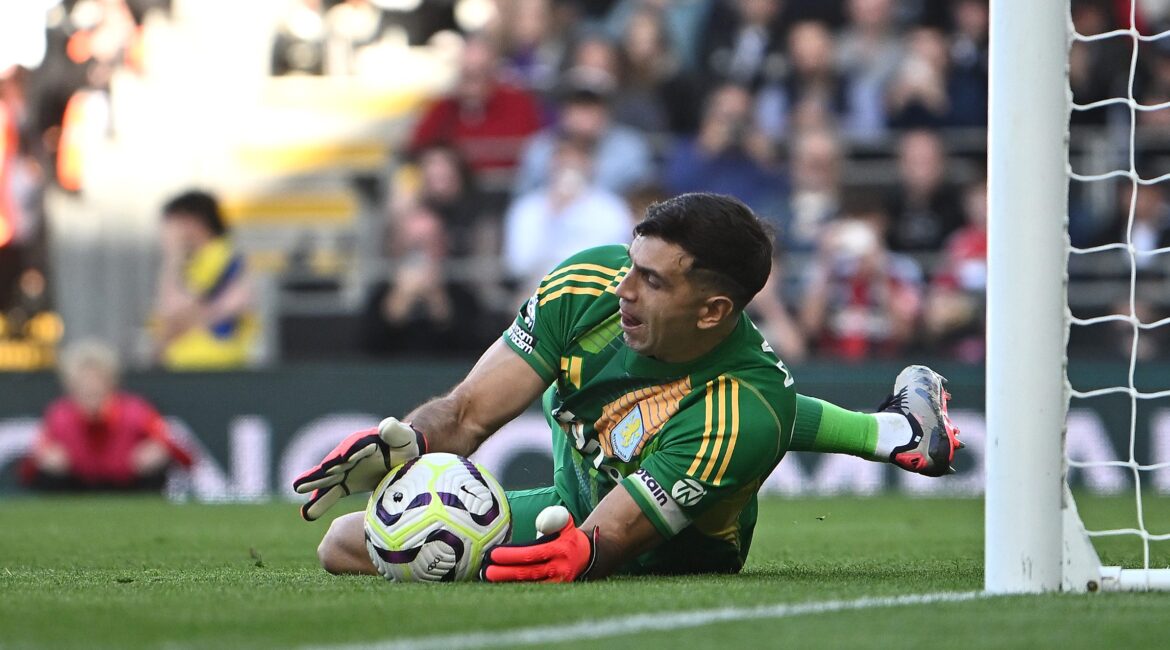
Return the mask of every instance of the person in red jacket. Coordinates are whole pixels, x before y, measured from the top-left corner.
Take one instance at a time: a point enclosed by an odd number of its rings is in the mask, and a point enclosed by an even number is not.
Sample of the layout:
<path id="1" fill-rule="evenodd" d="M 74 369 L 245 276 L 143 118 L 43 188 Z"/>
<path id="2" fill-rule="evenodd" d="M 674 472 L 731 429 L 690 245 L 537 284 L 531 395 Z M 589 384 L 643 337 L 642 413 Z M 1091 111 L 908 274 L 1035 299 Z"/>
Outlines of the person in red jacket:
<path id="1" fill-rule="evenodd" d="M 94 341 L 81 341 L 69 347 L 62 356 L 61 373 L 66 395 L 49 405 L 45 412 L 41 429 L 24 464 L 23 478 L 30 487 L 48 490 L 95 490 L 144 491 L 161 489 L 168 469 L 174 464 L 191 466 L 192 456 L 171 438 L 164 420 L 144 398 L 118 390 L 119 368 L 115 353 L 107 345 Z"/>
<path id="2" fill-rule="evenodd" d="M 498 52 L 492 43 L 480 36 L 468 39 L 461 54 L 459 77 L 453 93 L 437 100 L 425 109 L 411 136 L 409 148 L 413 154 L 435 143 L 454 146 L 477 174 L 511 173 L 516 165 L 522 148 L 528 137 L 541 127 L 538 104 L 531 94 L 524 90 L 505 83 L 499 79 Z"/>

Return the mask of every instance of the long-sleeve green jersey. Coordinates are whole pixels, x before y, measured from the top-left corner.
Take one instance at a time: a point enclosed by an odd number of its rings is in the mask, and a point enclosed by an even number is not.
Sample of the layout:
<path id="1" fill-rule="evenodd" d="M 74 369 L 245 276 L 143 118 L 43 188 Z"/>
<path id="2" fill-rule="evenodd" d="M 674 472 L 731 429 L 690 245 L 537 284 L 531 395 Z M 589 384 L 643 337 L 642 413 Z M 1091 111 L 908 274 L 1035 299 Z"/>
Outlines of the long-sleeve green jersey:
<path id="1" fill-rule="evenodd" d="M 641 569 L 659 571 L 739 570 L 746 556 L 756 518 L 756 491 L 790 446 L 797 403 L 791 375 L 745 314 L 730 335 L 707 353 L 686 363 L 666 363 L 636 353 L 624 343 L 616 288 L 632 265 L 627 246 L 604 246 L 579 252 L 547 275 L 504 335 L 505 342 L 551 385 L 543 396 L 543 409 L 553 431 L 554 483 L 558 494 L 580 521 L 620 482 L 667 542 L 641 561 Z"/>

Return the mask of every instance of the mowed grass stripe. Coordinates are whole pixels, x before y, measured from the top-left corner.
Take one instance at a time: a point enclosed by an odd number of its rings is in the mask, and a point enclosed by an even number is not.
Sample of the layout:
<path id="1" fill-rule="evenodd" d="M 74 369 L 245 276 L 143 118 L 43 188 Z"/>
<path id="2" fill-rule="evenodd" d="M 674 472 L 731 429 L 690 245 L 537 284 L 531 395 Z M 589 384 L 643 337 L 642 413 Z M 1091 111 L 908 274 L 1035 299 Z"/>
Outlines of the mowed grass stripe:
<path id="1" fill-rule="evenodd" d="M 591 620 L 565 625 L 546 625 L 492 633 L 470 633 L 391 640 L 366 644 L 331 646 L 311 646 L 305 650 L 466 650 L 482 648 L 542 645 L 700 627 L 713 624 L 774 619 L 857 610 L 964 602 L 987 596 L 980 592 L 940 592 L 940 593 L 830 601 L 685 611 L 670 613 L 655 613 Z"/>

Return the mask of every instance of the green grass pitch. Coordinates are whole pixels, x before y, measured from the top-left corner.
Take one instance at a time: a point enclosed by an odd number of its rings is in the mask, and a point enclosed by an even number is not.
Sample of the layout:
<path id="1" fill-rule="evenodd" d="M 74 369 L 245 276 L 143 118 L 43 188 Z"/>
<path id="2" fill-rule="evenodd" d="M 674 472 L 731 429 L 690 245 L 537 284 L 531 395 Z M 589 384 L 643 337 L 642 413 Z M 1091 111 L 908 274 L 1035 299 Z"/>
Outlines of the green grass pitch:
<path id="1" fill-rule="evenodd" d="M 316 567 L 314 549 L 327 524 L 300 522 L 294 504 L 244 505 L 169 504 L 159 500 L 123 498 L 13 499 L 0 503 L 0 648 L 132 648 L 136 647 L 203 648 L 327 646 L 490 631 L 675 611 L 976 590 L 982 587 L 982 501 L 973 499 L 920 499 L 892 497 L 765 500 L 749 564 L 741 576 L 621 579 L 577 585 L 389 584 L 376 577 L 330 577 Z M 756 647 L 1043 648 L 1149 648 L 1170 646 L 1170 594 L 1097 594 L 1017 597 L 812 614 L 615 637 L 599 641 L 621 647 L 752 648 Z M 1095 526 L 1130 526 L 1135 518 L 1131 497 L 1079 500 L 1083 515 Z M 1118 538 L 1098 547 L 1109 562 L 1141 560 L 1139 544 Z M 1148 496 L 1145 516 L 1157 533 L 1170 527 L 1170 498 Z M 1154 563 L 1170 565 L 1170 548 L 1154 546 Z M 353 498 L 338 510 L 362 506 Z M 600 642 L 581 639 L 575 644 L 595 646 Z"/>

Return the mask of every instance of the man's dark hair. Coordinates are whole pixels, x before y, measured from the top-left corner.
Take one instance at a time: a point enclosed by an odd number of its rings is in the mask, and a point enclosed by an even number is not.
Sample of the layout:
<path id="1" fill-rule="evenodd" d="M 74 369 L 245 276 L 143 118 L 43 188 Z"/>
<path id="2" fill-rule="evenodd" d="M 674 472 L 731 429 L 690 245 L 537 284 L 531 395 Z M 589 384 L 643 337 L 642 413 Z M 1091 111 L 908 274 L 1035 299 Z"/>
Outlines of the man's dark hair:
<path id="1" fill-rule="evenodd" d="M 223 236 L 227 230 L 218 203 L 214 196 L 204 191 L 192 190 L 183 193 L 169 200 L 163 207 L 163 218 L 167 219 L 180 215 L 197 219 L 216 236 Z"/>
<path id="2" fill-rule="evenodd" d="M 773 249 L 770 228 L 757 217 L 749 207 L 734 197 L 708 193 L 688 193 L 653 204 L 647 208 L 646 216 L 634 229 L 634 235 L 653 237 L 677 245 L 694 258 L 688 273 L 693 279 L 709 284 L 732 299 L 735 309 L 742 310 L 763 287 L 770 275 Z"/>
<path id="3" fill-rule="evenodd" d="M 562 105 L 581 105 L 609 107 L 612 98 L 617 89 L 616 80 L 606 72 L 594 69 L 581 67 L 575 67 L 566 71 L 561 80 L 559 93 Z"/>

